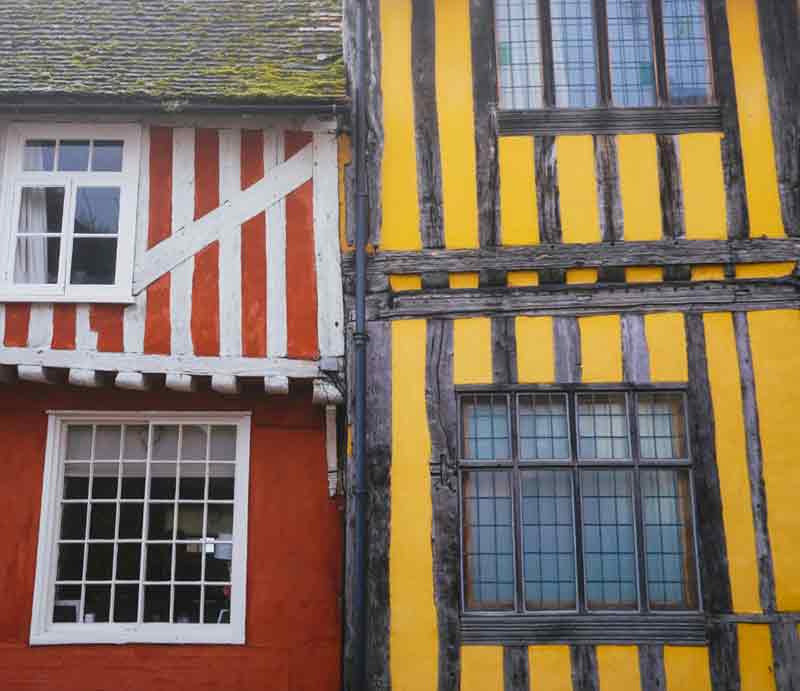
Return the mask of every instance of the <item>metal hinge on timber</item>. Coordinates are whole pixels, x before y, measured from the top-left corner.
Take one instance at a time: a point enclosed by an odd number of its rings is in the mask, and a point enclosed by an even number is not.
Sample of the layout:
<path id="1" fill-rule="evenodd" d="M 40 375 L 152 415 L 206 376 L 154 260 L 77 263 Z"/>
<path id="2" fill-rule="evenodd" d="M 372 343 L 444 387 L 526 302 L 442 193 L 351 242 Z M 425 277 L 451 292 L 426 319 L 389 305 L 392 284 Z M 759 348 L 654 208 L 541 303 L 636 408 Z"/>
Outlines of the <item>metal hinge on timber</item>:
<path id="1" fill-rule="evenodd" d="M 315 379 L 313 383 L 313 391 L 312 400 L 316 404 L 325 406 L 326 435 L 326 454 L 328 481 L 328 492 L 330 497 L 335 496 L 338 488 L 338 441 L 337 406 L 342 405 L 344 401 L 342 393 L 333 382 L 323 379 Z"/>
<path id="2" fill-rule="evenodd" d="M 312 178 L 313 170 L 313 146 L 308 144 L 286 161 L 269 170 L 261 180 L 246 189 L 236 193 L 221 203 L 219 207 L 191 223 L 177 229 L 167 238 L 145 253 L 135 267 L 133 285 L 133 291 L 136 296 L 161 277 L 218 239 L 223 232 L 229 232 L 270 207 Z"/>

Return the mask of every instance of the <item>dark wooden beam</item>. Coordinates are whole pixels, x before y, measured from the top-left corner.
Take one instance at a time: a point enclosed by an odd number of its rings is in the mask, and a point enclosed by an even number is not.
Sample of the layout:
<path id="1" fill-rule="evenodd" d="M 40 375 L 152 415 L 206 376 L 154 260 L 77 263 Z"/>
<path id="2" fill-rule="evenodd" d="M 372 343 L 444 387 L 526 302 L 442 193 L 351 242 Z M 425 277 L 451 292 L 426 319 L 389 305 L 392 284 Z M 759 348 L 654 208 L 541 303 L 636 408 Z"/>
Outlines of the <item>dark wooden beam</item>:
<path id="1" fill-rule="evenodd" d="M 570 649 L 571 656 L 572 678 L 573 691 L 599 691 L 600 688 L 596 650 L 595 645 L 573 645 Z"/>
<path id="2" fill-rule="evenodd" d="M 760 280 L 659 284 L 609 284 L 598 286 L 549 286 L 534 288 L 500 288 L 422 291 L 368 295 L 368 314 L 370 319 L 392 319 L 401 318 L 529 315 L 534 316 L 565 316 L 680 311 L 700 313 L 707 311 L 742 311 L 766 309 L 797 309 L 800 305 L 800 295 L 796 282 L 790 279 L 766 279 Z"/>
<path id="3" fill-rule="evenodd" d="M 623 315 L 621 319 L 621 328 L 623 372 L 625 382 L 639 384 L 651 382 L 649 352 L 645 329 L 644 318 L 642 314 L 632 313 Z"/>
<path id="4" fill-rule="evenodd" d="M 595 170 L 597 190 L 599 203 L 599 217 L 602 242 L 607 243 L 616 243 L 623 240 L 624 227 L 622 200 L 620 186 L 617 144 L 616 137 L 612 135 L 597 135 L 593 138 L 594 142 Z M 598 271 L 598 277 L 601 282 L 617 282 L 621 283 L 625 281 L 625 273 L 623 268 L 611 266 L 601 266 Z"/>
<path id="5" fill-rule="evenodd" d="M 662 645 L 641 645 L 638 650 L 639 656 L 639 664 L 641 684 L 641 691 L 665 691 L 667 687 L 664 663 L 664 651 Z"/>
<path id="6" fill-rule="evenodd" d="M 527 647 L 522 646 L 504 647 L 504 662 L 503 666 L 504 678 L 504 691 L 530 691 L 530 676 L 528 652 Z"/>

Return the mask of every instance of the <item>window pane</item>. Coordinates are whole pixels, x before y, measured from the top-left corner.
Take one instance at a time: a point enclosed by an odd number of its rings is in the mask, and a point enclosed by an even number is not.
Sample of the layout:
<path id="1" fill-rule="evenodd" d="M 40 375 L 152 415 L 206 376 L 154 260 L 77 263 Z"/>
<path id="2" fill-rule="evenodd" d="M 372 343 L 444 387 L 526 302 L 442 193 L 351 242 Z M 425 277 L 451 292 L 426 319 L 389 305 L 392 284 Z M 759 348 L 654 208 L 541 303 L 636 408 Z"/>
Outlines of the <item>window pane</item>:
<path id="1" fill-rule="evenodd" d="M 141 551 L 142 547 L 140 543 L 123 543 L 118 545 L 117 561 L 116 568 L 116 578 L 119 580 L 139 580 L 141 564 Z"/>
<path id="2" fill-rule="evenodd" d="M 537 0 L 497 0 L 495 6 L 495 18 L 500 88 L 500 107 L 506 109 L 530 109 L 543 107 L 542 63 L 539 20 Z"/>
<path id="3" fill-rule="evenodd" d="M 61 538 L 67 540 L 81 540 L 85 539 L 86 532 L 87 512 L 87 505 L 83 503 L 62 504 L 61 531 Z"/>
<path id="4" fill-rule="evenodd" d="M 107 543 L 89 543 L 88 550 L 86 576 L 87 580 L 103 580 L 110 581 L 112 577 L 113 558 L 114 548 L 113 544 Z"/>
<path id="5" fill-rule="evenodd" d="M 669 86 L 669 99 L 672 104 L 703 104 L 711 101 L 711 75 L 706 23 L 704 7 L 704 0 L 663 0 L 663 15 L 667 70 Z"/>
<path id="6" fill-rule="evenodd" d="M 630 453 L 626 407 L 626 396 L 622 393 L 602 393 L 598 394 L 578 394 L 578 435 L 579 455 L 580 459 L 598 459 L 605 460 L 630 458 Z"/>
<path id="7" fill-rule="evenodd" d="M 570 471 L 556 471 L 542 470 L 522 472 L 522 530 L 526 609 L 534 610 L 574 609 L 576 605 L 575 594 L 575 568 L 572 479 Z"/>
<path id="8" fill-rule="evenodd" d="M 74 285 L 113 285 L 115 281 L 115 275 L 117 252 L 117 238 L 77 238 L 73 241 L 72 264 L 69 282 Z"/>
<path id="9" fill-rule="evenodd" d="M 71 172 L 84 171 L 88 171 L 89 153 L 90 141 L 72 140 L 61 140 L 59 145 L 58 164 L 58 170 Z"/>
<path id="10" fill-rule="evenodd" d="M 113 539 L 115 535 L 116 517 L 116 513 L 117 507 L 115 503 L 92 503 L 90 527 L 90 538 L 95 539 Z"/>
<path id="11" fill-rule="evenodd" d="M 514 608 L 514 569 L 512 519 L 511 477 L 509 472 L 463 472 L 463 514 L 464 596 L 466 609 L 495 610 L 505 610 Z"/>
<path id="12" fill-rule="evenodd" d="M 55 156 L 55 140 L 28 140 L 25 144 L 23 159 L 23 171 L 53 171 Z"/>
<path id="13" fill-rule="evenodd" d="M 153 427 L 152 452 L 152 460 L 176 460 L 178 449 L 178 427 L 175 425 L 157 425 Z"/>
<path id="14" fill-rule="evenodd" d="M 520 396 L 518 400 L 519 412 L 520 459 L 527 460 L 569 459 L 570 455 L 566 395 L 543 393 Z"/>
<path id="15" fill-rule="evenodd" d="M 71 461 L 78 460 L 90 460 L 92 451 L 92 439 L 93 427 L 86 425 L 69 425 L 67 431 L 67 451 L 66 459 Z"/>
<path id="16" fill-rule="evenodd" d="M 80 585 L 62 585 L 56 587 L 54 603 L 53 619 L 53 623 L 76 623 L 80 615 L 81 593 L 82 589 Z"/>
<path id="17" fill-rule="evenodd" d="M 636 107 L 655 105 L 655 89 L 654 68 L 650 27 L 649 0 L 608 0 L 607 6 L 609 51 L 610 55 L 612 94 L 613 103 L 617 106 Z"/>
<path id="18" fill-rule="evenodd" d="M 115 589 L 114 604 L 114 621 L 122 623 L 133 622 L 137 622 L 138 611 L 139 584 L 128 584 L 126 585 L 117 585 Z"/>
<path id="19" fill-rule="evenodd" d="M 181 458 L 184 460 L 193 460 L 202 461 L 206 459 L 207 434 L 207 429 L 205 426 L 191 425 L 184 425 L 182 429 L 182 445 Z"/>
<path id="20" fill-rule="evenodd" d="M 462 399 L 462 411 L 463 457 L 469 460 L 502 460 L 510 458 L 510 440 L 508 420 L 507 401 L 505 396 L 489 396 L 475 396 Z"/>
<path id="21" fill-rule="evenodd" d="M 231 577 L 232 543 L 226 542 L 215 542 L 211 551 L 206 551 L 205 580 L 213 582 L 223 582 L 230 581 Z"/>
<path id="22" fill-rule="evenodd" d="M 691 499 L 688 470 L 649 470 L 641 472 L 649 603 L 652 609 L 693 609 L 697 607 L 697 589 Z"/>
<path id="23" fill-rule="evenodd" d="M 230 594 L 231 590 L 230 586 L 206 586 L 204 589 L 204 623 L 216 624 L 217 623 L 230 623 Z"/>
<path id="24" fill-rule="evenodd" d="M 201 590 L 200 586 L 175 586 L 174 591 L 174 619 L 175 623 L 200 623 L 200 612 Z"/>
<path id="25" fill-rule="evenodd" d="M 95 140 L 93 145 L 92 166 L 92 171 L 113 172 L 120 172 L 122 169 L 122 163 L 123 141 L 111 141 Z"/>
<path id="26" fill-rule="evenodd" d="M 87 585 L 84 609 L 84 623 L 104 623 L 109 621 L 111 594 L 111 585 Z"/>
<path id="27" fill-rule="evenodd" d="M 130 425 L 125 428 L 124 458 L 127 460 L 145 460 L 147 457 L 148 435 L 148 425 Z"/>
<path id="28" fill-rule="evenodd" d="M 14 283 L 25 284 L 55 284 L 58 280 L 60 248 L 61 244 L 60 237 L 62 226 L 64 203 L 64 187 L 26 187 L 21 190 L 20 209 L 18 224 L 19 237 L 16 244 L 14 274 Z"/>
<path id="29" fill-rule="evenodd" d="M 203 555 L 203 543 L 197 543 L 187 544 L 176 544 L 176 558 L 175 579 L 178 581 L 200 581 Z"/>
<path id="30" fill-rule="evenodd" d="M 213 426 L 211 429 L 211 435 L 210 456 L 211 460 L 224 461 L 231 461 L 235 459 L 236 455 L 236 427 L 232 426 Z"/>
<path id="31" fill-rule="evenodd" d="M 170 586 L 145 586 L 144 611 L 144 622 L 170 622 Z"/>
<path id="32" fill-rule="evenodd" d="M 583 527 L 583 547 L 587 606 L 591 609 L 637 609 L 636 566 L 636 553 L 633 512 L 632 473 L 628 471 L 600 471 L 581 471 L 581 504 Z"/>
<path id="33" fill-rule="evenodd" d="M 78 187 L 77 194 L 74 233 L 79 234 L 105 234 L 116 235 L 118 231 L 120 200 L 120 189 L 116 187 Z"/>
<path id="34" fill-rule="evenodd" d="M 84 548 L 84 544 L 80 543 L 63 543 L 59 545 L 59 552 L 57 568 L 57 580 L 62 581 L 81 580 L 83 575 Z"/>
<path id="35" fill-rule="evenodd" d="M 591 0 L 552 0 L 551 7 L 554 70 L 556 91 L 556 106 L 561 107 L 592 107 L 597 105 L 597 82 L 594 20 Z"/>
<path id="36" fill-rule="evenodd" d="M 686 426 L 684 412 L 684 397 L 677 393 L 638 394 L 638 415 L 641 458 L 646 459 L 687 459 Z"/>
<path id="37" fill-rule="evenodd" d="M 235 467 L 231 464 L 220 464 L 211 464 L 209 470 L 209 499 L 222 500 L 233 500 L 234 496 L 234 481 Z"/>
<path id="38" fill-rule="evenodd" d="M 98 460 L 115 460 L 119 459 L 120 453 L 120 442 L 121 428 L 118 426 L 98 426 L 96 430 L 95 449 L 94 458 Z"/>

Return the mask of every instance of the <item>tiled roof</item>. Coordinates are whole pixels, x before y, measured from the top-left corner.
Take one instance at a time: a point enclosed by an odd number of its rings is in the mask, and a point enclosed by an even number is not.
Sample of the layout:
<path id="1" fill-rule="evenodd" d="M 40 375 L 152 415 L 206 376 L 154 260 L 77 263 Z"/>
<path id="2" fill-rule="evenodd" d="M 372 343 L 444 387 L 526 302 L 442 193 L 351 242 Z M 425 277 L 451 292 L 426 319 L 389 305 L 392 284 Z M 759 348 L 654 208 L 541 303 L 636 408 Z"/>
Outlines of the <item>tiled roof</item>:
<path id="1" fill-rule="evenodd" d="M 345 79 L 342 59 L 341 0 L 0 0 L 0 101 L 12 95 L 41 96 L 64 94 L 76 97 L 104 97 L 188 101 L 248 100 L 253 101 L 340 100 L 345 97 Z"/>

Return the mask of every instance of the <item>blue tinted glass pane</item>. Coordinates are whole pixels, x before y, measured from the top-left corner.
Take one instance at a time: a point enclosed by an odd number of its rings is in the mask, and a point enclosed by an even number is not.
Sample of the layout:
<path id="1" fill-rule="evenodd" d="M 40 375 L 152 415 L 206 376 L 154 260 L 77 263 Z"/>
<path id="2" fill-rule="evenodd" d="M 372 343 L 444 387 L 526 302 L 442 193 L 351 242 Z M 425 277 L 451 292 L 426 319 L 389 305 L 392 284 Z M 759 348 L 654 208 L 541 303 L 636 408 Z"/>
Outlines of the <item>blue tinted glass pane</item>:
<path id="1" fill-rule="evenodd" d="M 548 460 L 569 458 L 569 446 L 566 397 L 562 394 L 538 394 L 519 396 L 519 422 L 520 456 L 522 460 Z"/>
<path id="2" fill-rule="evenodd" d="M 538 8 L 537 0 L 498 0 L 495 4 L 495 25 L 500 87 L 500 107 L 504 109 L 526 109 L 539 108 L 543 105 L 542 62 Z"/>
<path id="3" fill-rule="evenodd" d="M 663 21 L 669 93 L 669 101 L 674 104 L 705 104 L 711 100 L 712 85 L 706 21 L 704 7 L 704 0 L 663 0 Z"/>
<path id="4" fill-rule="evenodd" d="M 592 7 L 592 0 L 551 0 L 551 11 L 554 72 L 556 91 L 556 106 L 561 107 L 592 107 L 597 105 L 597 83 L 594 21 Z"/>
<path id="5" fill-rule="evenodd" d="M 609 47 L 611 72 L 612 98 L 614 105 L 628 107 L 640 107 L 655 105 L 655 86 L 653 56 L 650 32 L 650 23 L 649 0 L 608 0 L 607 6 Z"/>
<path id="6" fill-rule="evenodd" d="M 507 400 L 505 396 L 480 395 L 462 398 L 462 457 L 469 460 L 506 460 L 510 458 L 510 438 L 508 420 Z"/>

